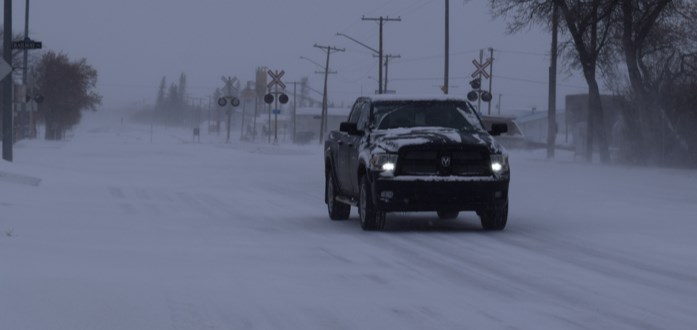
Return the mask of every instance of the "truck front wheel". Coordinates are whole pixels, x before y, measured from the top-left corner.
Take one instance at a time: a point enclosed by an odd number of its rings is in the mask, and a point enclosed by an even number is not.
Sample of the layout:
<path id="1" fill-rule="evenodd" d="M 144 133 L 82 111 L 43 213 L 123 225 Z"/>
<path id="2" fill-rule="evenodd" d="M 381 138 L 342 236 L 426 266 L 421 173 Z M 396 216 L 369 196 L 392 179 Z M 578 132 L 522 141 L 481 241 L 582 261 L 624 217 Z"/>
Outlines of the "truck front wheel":
<path id="1" fill-rule="evenodd" d="M 499 231 L 504 229 L 507 223 L 508 209 L 508 199 L 502 202 L 498 202 L 484 209 L 477 212 L 480 217 L 482 227 L 486 230 L 493 231 Z"/>
<path id="2" fill-rule="evenodd" d="M 359 212 L 361 225 L 362 229 L 367 231 L 380 230 L 384 229 L 386 220 L 385 213 L 376 208 L 372 201 L 370 185 L 366 176 L 362 176 L 361 181 L 359 203 Z"/>

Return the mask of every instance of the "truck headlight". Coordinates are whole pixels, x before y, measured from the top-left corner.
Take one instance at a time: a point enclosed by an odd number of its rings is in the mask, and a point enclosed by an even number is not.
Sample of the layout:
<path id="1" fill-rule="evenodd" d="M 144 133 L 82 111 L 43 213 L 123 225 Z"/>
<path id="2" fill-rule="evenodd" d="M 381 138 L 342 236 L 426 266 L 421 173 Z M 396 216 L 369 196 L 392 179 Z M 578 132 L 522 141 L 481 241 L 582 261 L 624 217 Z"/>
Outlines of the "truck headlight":
<path id="1" fill-rule="evenodd" d="M 496 174 L 504 172 L 509 170 L 508 158 L 507 155 L 501 154 L 491 154 L 490 157 L 491 163 L 491 167 L 492 171 Z"/>
<path id="2" fill-rule="evenodd" d="M 396 154 L 376 154 L 372 156 L 370 163 L 372 170 L 390 171 L 394 171 L 395 169 L 398 157 Z"/>

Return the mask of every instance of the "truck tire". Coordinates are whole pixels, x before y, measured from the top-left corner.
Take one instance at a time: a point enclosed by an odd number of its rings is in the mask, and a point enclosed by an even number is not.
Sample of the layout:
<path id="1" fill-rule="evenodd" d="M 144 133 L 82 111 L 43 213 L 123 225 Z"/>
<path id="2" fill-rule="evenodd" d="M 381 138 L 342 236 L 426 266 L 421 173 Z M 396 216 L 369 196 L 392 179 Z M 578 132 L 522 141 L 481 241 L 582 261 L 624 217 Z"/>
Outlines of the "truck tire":
<path id="1" fill-rule="evenodd" d="M 459 211 L 458 211 L 438 210 L 437 213 L 439 219 L 446 220 L 456 219 L 458 217 L 459 213 Z"/>
<path id="2" fill-rule="evenodd" d="M 480 217 L 482 227 L 486 230 L 491 231 L 499 231 L 504 229 L 507 223 L 508 209 L 508 200 L 506 199 L 505 201 L 497 203 L 479 212 L 477 212 Z"/>
<path id="3" fill-rule="evenodd" d="M 386 220 L 385 213 L 386 212 L 378 210 L 372 201 L 371 190 L 367 177 L 363 176 L 361 180 L 359 199 L 359 213 L 361 226 L 363 230 L 367 231 L 380 230 L 384 229 Z"/>
<path id="4" fill-rule="evenodd" d="M 342 203 L 336 200 L 336 186 L 334 182 L 333 175 L 330 171 L 325 178 L 325 183 L 326 201 L 328 213 L 331 220 L 345 220 L 349 218 L 350 214 L 350 210 L 351 206 L 347 204 Z"/>

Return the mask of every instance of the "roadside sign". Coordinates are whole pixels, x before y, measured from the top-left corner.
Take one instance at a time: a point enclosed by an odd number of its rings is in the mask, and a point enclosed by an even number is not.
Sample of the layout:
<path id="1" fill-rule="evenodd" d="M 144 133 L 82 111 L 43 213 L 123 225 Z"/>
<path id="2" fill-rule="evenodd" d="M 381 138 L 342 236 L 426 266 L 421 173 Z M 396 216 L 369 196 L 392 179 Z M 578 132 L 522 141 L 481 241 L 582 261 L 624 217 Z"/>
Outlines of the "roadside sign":
<path id="1" fill-rule="evenodd" d="M 267 84 L 267 88 L 271 88 L 275 85 L 276 85 L 282 89 L 286 89 L 286 85 L 281 81 L 282 76 L 285 74 L 285 70 L 277 71 L 268 70 L 267 72 L 272 79 L 272 81 Z"/>
<path id="2" fill-rule="evenodd" d="M 492 64 L 492 63 L 491 59 L 488 59 L 482 63 L 479 63 L 476 59 L 472 61 L 476 69 L 474 72 L 471 76 L 475 78 L 480 75 L 483 76 L 488 79 L 490 76 L 488 72 L 486 70 L 487 67 Z"/>
<path id="3" fill-rule="evenodd" d="M 0 58 L 0 80 L 3 79 L 13 71 L 13 69 L 4 59 Z"/>
<path id="4" fill-rule="evenodd" d="M 16 41 L 12 42 L 11 47 L 13 49 L 41 49 L 42 47 L 42 42 L 38 41 L 35 41 L 27 37 L 27 38 L 24 39 L 20 41 Z"/>

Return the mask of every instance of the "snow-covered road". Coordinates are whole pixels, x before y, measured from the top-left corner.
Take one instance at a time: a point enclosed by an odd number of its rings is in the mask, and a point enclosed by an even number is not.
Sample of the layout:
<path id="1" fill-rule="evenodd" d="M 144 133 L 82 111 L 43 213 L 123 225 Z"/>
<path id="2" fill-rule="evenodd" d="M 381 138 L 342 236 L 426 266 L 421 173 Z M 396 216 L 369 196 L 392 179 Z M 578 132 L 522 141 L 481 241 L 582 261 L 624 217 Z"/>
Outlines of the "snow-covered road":
<path id="1" fill-rule="evenodd" d="M 188 131 L 156 126 L 151 143 L 149 127 L 119 122 L 103 114 L 89 114 L 71 139 L 62 142 L 24 141 L 15 146 L 15 163 L 0 162 L 0 329 L 466 329 L 697 329 L 697 170 L 629 168 L 576 163 L 564 152 L 551 163 L 539 152 L 511 151 L 512 173 L 509 224 L 505 232 L 482 232 L 475 213 L 463 213 L 454 221 L 438 221 L 434 213 L 390 214 L 385 232 L 362 232 L 354 208 L 350 221 L 330 222 L 323 201 L 322 153 L 320 147 L 240 143 L 224 144 L 222 136 L 202 134 L 202 143 L 191 143 Z"/>

